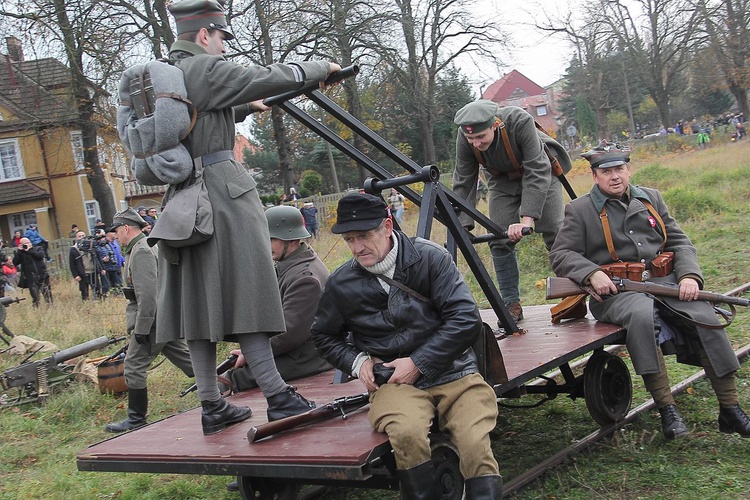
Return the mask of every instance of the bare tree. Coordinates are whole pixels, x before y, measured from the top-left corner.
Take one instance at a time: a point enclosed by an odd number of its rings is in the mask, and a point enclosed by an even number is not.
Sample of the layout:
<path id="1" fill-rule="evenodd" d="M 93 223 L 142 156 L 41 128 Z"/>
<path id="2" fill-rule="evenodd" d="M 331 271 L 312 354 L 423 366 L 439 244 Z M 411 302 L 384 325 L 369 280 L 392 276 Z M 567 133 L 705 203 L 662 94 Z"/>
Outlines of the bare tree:
<path id="1" fill-rule="evenodd" d="M 715 2 L 704 0 L 697 0 L 696 5 L 701 15 L 701 22 L 708 36 L 709 50 L 720 72 L 726 87 L 734 97 L 740 110 L 746 117 L 750 116 L 747 92 L 750 87 L 750 0 L 722 0 Z"/>
<path id="2" fill-rule="evenodd" d="M 687 0 L 631 0 L 626 3 L 638 5 L 640 12 L 632 13 L 630 8 L 621 0 L 599 0 L 599 6 L 594 8 L 600 13 L 600 20 L 607 24 L 618 43 L 629 54 L 631 70 L 639 77 L 658 107 L 662 123 L 667 126 L 672 123 L 670 105 L 670 99 L 677 90 L 681 75 L 689 63 L 692 52 L 701 42 L 698 29 L 699 11 Z"/>
<path id="3" fill-rule="evenodd" d="M 381 35 L 379 43 L 374 49 L 379 51 L 391 67 L 399 83 L 413 98 L 413 111 L 418 123 L 423 149 L 422 153 L 425 164 L 436 163 L 436 153 L 433 135 L 437 78 L 441 71 L 451 67 L 461 55 L 471 54 L 496 64 L 498 60 L 497 54 L 503 49 L 504 43 L 499 20 L 486 16 L 476 16 L 471 12 L 476 5 L 466 0 L 393 0 L 397 9 L 392 15 L 403 38 L 399 41 L 392 39 L 396 30 L 386 30 Z"/>
<path id="4" fill-rule="evenodd" d="M 97 108 L 98 103 L 107 97 L 106 89 L 114 77 L 118 77 L 123 68 L 121 56 L 131 47 L 132 39 L 126 31 L 117 29 L 119 25 L 125 22 L 120 13 L 112 12 L 106 4 L 87 0 L 34 0 L 30 2 L 4 2 L 0 15 L 17 20 L 16 28 L 20 34 L 26 33 L 25 38 L 44 48 L 48 56 L 59 54 L 66 61 L 70 71 L 71 93 L 77 114 L 71 120 L 74 126 L 81 131 L 84 161 L 87 180 L 98 203 L 104 220 L 111 220 L 115 212 L 115 206 L 111 189 L 106 181 L 100 164 L 97 143 L 97 128 L 104 125 Z"/>

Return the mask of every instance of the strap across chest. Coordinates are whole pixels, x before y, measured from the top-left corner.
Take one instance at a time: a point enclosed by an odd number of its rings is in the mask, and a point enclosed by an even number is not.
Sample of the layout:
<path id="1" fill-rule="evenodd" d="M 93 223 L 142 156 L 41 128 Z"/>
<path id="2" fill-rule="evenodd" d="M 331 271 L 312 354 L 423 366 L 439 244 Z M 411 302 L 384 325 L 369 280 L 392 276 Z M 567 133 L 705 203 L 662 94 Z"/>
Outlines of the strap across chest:
<path id="1" fill-rule="evenodd" d="M 608 250 L 614 262 L 616 262 L 620 260 L 615 250 L 613 241 L 605 203 L 600 213 L 600 218 Z M 651 203 L 645 200 L 640 200 L 644 205 L 652 216 L 660 226 L 663 236 L 663 241 L 660 247 L 659 254 L 663 251 L 667 241 L 667 234 L 665 225 L 663 220 Z"/>

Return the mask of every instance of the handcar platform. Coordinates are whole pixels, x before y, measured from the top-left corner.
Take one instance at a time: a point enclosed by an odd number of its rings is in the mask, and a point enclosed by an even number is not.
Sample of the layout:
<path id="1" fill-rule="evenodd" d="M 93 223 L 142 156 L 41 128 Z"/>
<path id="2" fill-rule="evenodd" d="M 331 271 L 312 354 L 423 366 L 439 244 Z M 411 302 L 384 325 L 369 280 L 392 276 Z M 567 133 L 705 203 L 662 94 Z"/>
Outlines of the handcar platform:
<path id="1" fill-rule="evenodd" d="M 204 436 L 200 424 L 200 407 L 172 416 L 138 429 L 95 444 L 77 454 L 77 469 L 84 471 L 170 473 L 226 475 L 258 479 L 266 478 L 285 479 L 291 483 L 344 485 L 393 489 L 397 483 L 388 461 L 392 459 L 388 439 L 384 434 L 373 431 L 367 419 L 368 406 L 351 413 L 346 420 L 339 417 L 284 432 L 252 444 L 248 443 L 246 433 L 251 426 L 266 423 L 266 402 L 258 388 L 231 396 L 232 404 L 250 406 L 254 413 L 247 421 L 232 425 L 217 434 Z M 526 334 L 506 337 L 498 341 L 503 355 L 508 381 L 493 387 L 499 396 L 521 389 L 528 382 L 556 368 L 567 365 L 568 361 L 593 351 L 600 352 L 604 345 L 621 343 L 624 338 L 623 328 L 586 318 L 554 325 L 550 321 L 549 305 L 524 307 Z M 357 380 L 334 385 L 334 371 L 329 371 L 292 382 L 304 396 L 323 404 L 338 398 L 364 392 L 364 386 Z M 489 324 L 498 321 L 492 311 L 482 311 L 483 320 Z"/>

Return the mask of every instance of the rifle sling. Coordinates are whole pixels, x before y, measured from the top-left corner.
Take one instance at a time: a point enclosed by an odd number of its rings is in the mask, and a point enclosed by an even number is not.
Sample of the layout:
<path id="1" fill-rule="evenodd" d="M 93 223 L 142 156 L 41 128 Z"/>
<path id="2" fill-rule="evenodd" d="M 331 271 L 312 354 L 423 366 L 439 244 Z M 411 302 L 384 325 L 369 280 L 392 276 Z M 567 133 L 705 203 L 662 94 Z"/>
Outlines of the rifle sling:
<path id="1" fill-rule="evenodd" d="M 399 282 L 385 275 L 377 275 L 378 278 L 381 279 L 390 285 L 400 289 L 418 300 L 427 304 L 432 304 L 431 300 L 426 297 L 418 292 Z"/>
<path id="2" fill-rule="evenodd" d="M 731 310 L 730 316 L 723 311 L 714 307 L 715 312 L 724 318 L 727 323 L 716 325 L 708 324 L 697 321 L 685 315 L 671 306 L 659 297 L 652 294 L 644 292 L 647 295 L 651 296 L 653 300 L 657 302 L 666 308 L 672 313 L 689 323 L 695 326 L 715 330 L 722 329 L 730 326 L 736 313 L 736 310 L 733 304 L 727 304 Z"/>

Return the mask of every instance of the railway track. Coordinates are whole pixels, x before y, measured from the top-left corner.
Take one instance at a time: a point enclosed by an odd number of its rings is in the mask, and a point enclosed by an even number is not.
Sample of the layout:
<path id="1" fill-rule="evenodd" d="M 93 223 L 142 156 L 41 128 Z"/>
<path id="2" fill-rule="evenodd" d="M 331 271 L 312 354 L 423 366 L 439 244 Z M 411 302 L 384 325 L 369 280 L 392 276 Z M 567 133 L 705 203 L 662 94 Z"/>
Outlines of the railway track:
<path id="1" fill-rule="evenodd" d="M 612 434 L 617 430 L 632 422 L 641 414 L 655 408 L 655 404 L 652 399 L 634 408 L 620 421 L 607 427 L 603 427 L 579 440 L 546 459 L 535 466 L 505 482 L 503 486 L 503 493 L 504 497 L 516 492 L 544 474 L 551 468 L 561 463 L 568 457 L 585 449 L 589 446 Z M 700 370 L 671 387 L 672 394 L 677 394 L 682 392 L 697 381 L 705 377 L 705 370 Z M 750 281 L 725 293 L 725 295 L 738 296 L 743 294 L 750 290 Z M 740 362 L 750 354 L 750 343 L 735 351 Z M 588 358 L 585 358 L 576 363 L 575 367 L 582 368 Z M 611 346 L 612 351 L 616 350 L 621 346 Z"/>

